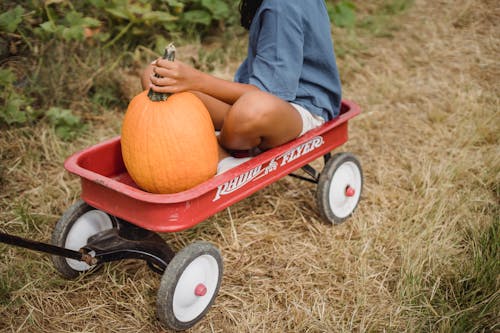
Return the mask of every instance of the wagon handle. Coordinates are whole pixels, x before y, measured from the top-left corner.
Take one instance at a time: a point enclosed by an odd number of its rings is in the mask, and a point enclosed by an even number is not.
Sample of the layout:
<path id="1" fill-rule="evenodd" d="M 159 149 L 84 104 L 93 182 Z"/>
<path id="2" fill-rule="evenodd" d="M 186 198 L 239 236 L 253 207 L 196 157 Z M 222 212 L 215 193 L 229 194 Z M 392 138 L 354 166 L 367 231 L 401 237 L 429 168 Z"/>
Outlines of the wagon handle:
<path id="1" fill-rule="evenodd" d="M 35 241 L 4 233 L 0 232 L 0 243 L 3 243 L 28 249 L 46 253 L 67 258 L 85 262 L 90 265 L 94 265 L 97 264 L 97 259 L 88 254 L 49 244 Z"/>

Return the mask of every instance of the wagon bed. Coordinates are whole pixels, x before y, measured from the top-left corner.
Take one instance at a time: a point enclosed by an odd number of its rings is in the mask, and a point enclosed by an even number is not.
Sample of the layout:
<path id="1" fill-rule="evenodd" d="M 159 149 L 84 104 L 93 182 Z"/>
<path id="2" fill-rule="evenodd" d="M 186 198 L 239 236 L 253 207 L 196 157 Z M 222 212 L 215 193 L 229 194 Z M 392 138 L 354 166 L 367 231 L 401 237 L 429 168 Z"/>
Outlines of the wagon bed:
<path id="1" fill-rule="evenodd" d="M 346 142 L 348 138 L 348 120 L 360 113 L 360 109 L 355 103 L 344 100 L 338 117 L 290 142 L 262 153 L 243 163 L 188 190 L 173 194 L 155 194 L 146 192 L 138 188 L 127 172 L 121 155 L 120 137 L 113 138 L 76 153 L 66 160 L 65 167 L 69 172 L 79 176 L 81 180 L 81 198 L 91 206 L 117 217 L 122 218 L 144 229 L 157 232 L 175 232 L 189 228 L 231 205 L 324 155 Z"/>

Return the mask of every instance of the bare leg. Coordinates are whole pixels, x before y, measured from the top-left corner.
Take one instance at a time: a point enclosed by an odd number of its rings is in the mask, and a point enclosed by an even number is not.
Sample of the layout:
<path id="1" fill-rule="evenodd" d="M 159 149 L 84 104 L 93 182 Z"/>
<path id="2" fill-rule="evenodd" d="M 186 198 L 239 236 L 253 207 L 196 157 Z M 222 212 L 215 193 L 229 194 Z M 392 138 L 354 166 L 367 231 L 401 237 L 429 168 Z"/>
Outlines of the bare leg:
<path id="1" fill-rule="evenodd" d="M 216 130 L 220 130 L 222 128 L 226 114 L 227 114 L 231 107 L 232 106 L 215 98 L 209 95 L 196 91 L 190 91 L 194 94 L 202 101 L 207 108 L 209 112 Z"/>
<path id="2" fill-rule="evenodd" d="M 194 94 L 202 101 L 207 108 L 210 114 L 213 123 L 216 130 L 220 130 L 222 128 L 225 116 L 231 107 L 232 106 L 219 100 L 213 97 L 203 93 L 196 91 L 190 91 Z M 231 156 L 221 145 L 219 141 L 218 153 L 218 157 L 219 161 L 227 157 Z"/>
<path id="3" fill-rule="evenodd" d="M 298 112 L 287 102 L 271 94 L 260 91 L 250 92 L 244 95 L 232 106 L 208 95 L 195 91 L 191 91 L 200 98 L 207 108 L 211 116 L 215 128 L 222 131 L 218 137 L 219 145 L 219 161 L 230 156 L 226 149 L 235 150 L 247 150 L 257 147 L 264 150 L 280 145 L 297 137 L 302 129 L 302 120 Z"/>
<path id="4" fill-rule="evenodd" d="M 300 133 L 302 129 L 302 119 L 296 109 L 287 102 L 271 94 L 260 91 L 245 93 L 230 109 L 225 116 L 219 140 L 223 147 L 230 149 L 238 149 L 240 150 L 258 147 L 263 150 L 277 146 L 287 142 L 297 137 Z"/>

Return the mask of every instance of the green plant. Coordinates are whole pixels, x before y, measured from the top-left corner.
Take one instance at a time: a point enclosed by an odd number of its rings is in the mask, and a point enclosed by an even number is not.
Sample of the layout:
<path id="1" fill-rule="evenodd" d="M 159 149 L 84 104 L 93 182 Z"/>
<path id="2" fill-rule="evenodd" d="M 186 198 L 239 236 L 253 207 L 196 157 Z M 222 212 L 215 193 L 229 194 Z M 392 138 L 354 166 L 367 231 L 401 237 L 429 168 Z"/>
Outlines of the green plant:
<path id="1" fill-rule="evenodd" d="M 74 139 L 77 135 L 83 132 L 87 128 L 84 124 L 83 125 L 79 116 L 73 114 L 71 110 L 56 107 L 52 107 L 45 113 L 50 123 L 54 128 L 55 132 L 61 139 L 66 140 Z"/>
<path id="2" fill-rule="evenodd" d="M 396 15 L 406 10 L 413 4 L 414 0 L 392 0 L 384 3 L 381 8 L 381 12 L 384 14 L 389 15 Z"/>
<path id="3" fill-rule="evenodd" d="M 63 17 L 56 20 L 53 14 L 48 14 L 52 11 L 47 7 L 47 14 L 50 20 L 43 23 L 34 31 L 41 36 L 46 35 L 49 37 L 55 36 L 66 41 L 76 40 L 77 41 L 83 41 L 85 38 L 85 28 L 96 28 L 100 26 L 100 22 L 94 18 L 88 17 L 84 17 L 82 13 L 75 11 L 66 12 Z"/>
<path id="4" fill-rule="evenodd" d="M 237 19 L 234 13 L 237 3 L 230 0 L 189 0 L 185 1 L 173 0 L 94 0 L 75 2 L 60 0 L 49 0 L 42 3 L 38 0 L 34 0 L 21 3 L 10 1 L 0 4 L 0 32 L 12 33 L 18 29 L 27 44 L 32 37 L 39 38 L 44 41 L 55 39 L 66 41 L 83 41 L 87 39 L 98 40 L 108 47 L 120 41 L 134 45 L 147 45 L 154 48 L 154 44 L 157 34 L 169 37 L 180 35 L 193 37 L 205 34 L 214 27 L 223 28 L 237 24 Z"/>
<path id="5" fill-rule="evenodd" d="M 99 108 L 107 109 L 111 108 L 115 106 L 121 106 L 123 102 L 120 98 L 120 94 L 115 90 L 117 89 L 112 89 L 108 86 L 104 86 L 100 88 L 98 86 L 93 93 L 89 96 L 93 106 L 94 111 L 101 109 Z"/>
<path id="6" fill-rule="evenodd" d="M 22 17 L 25 12 L 24 8 L 18 5 L 14 8 L 9 10 L 4 12 L 5 13 L 0 14 L 0 32 L 13 33 L 17 28 L 22 21 Z"/>
<path id="7" fill-rule="evenodd" d="M 17 278 L 15 278 L 15 273 L 11 272 L 0 272 L 0 305 L 6 305 L 12 302 L 11 295 L 12 292 L 22 287 L 21 281 Z M 0 249 L 2 252 L 6 251 L 6 246 L 2 245 Z M 5 259 L 0 257 L 1 260 Z"/>
<path id="8" fill-rule="evenodd" d="M 22 124 L 26 122 L 30 119 L 31 109 L 29 106 L 29 99 L 16 91 L 15 86 L 17 78 L 10 68 L 0 68 L 0 122 L 8 124 Z M 21 6 L 17 5 L 17 6 L 0 14 L 0 37 L 4 34 L 10 34 L 15 32 L 22 21 L 22 17 L 25 11 Z M 7 49 L 10 47 L 5 43 L 3 47 Z M 7 53 L 7 50 L 2 50 L 1 54 Z"/>
<path id="9" fill-rule="evenodd" d="M 231 8 L 235 6 L 231 0 L 198 0 L 180 1 L 174 0 L 158 1 L 149 1 L 141 0 L 137 1 L 127 0 L 89 0 L 91 7 L 86 9 L 94 12 L 97 18 L 101 21 L 103 28 L 99 34 L 103 34 L 102 39 L 107 39 L 106 46 L 110 46 L 123 39 L 136 43 L 147 44 L 154 43 L 157 35 L 170 36 L 181 34 L 193 36 L 206 33 L 212 26 L 223 26 L 227 23 L 232 24 L 236 23 Z"/>
<path id="10" fill-rule="evenodd" d="M 413 4 L 414 0 L 389 0 L 391 1 L 386 1 L 381 5 L 370 15 L 365 17 L 359 22 L 358 26 L 364 29 L 377 37 L 392 37 L 394 31 L 398 29 L 398 26 L 394 24 L 393 17 L 403 12 Z"/>
<path id="11" fill-rule="evenodd" d="M 334 4 L 328 3 L 327 7 L 330 18 L 335 25 L 344 28 L 353 28 L 356 23 L 356 8 L 355 4 L 350 1 L 346 0 L 342 0 Z"/>
<path id="12" fill-rule="evenodd" d="M 482 234 L 478 236 L 470 236 L 473 251 L 472 256 L 472 261 L 467 266 L 466 274 L 458 281 L 452 281 L 455 283 L 451 287 L 449 292 L 454 294 L 459 302 L 456 302 L 457 314 L 453 319 L 453 325 L 454 331 L 479 331 L 483 328 L 493 327 L 495 319 L 490 315 L 500 308 L 500 292 L 499 294 L 500 282 L 498 279 L 500 270 L 500 226 L 499 209 L 496 208 L 491 210 L 496 217 L 490 227 Z"/>
<path id="13" fill-rule="evenodd" d="M 30 99 L 22 94 L 18 93 L 15 88 L 16 78 L 15 74 L 9 69 L 0 69 L 0 121 L 9 125 L 14 124 L 23 124 L 34 118 L 34 112 L 30 105 Z"/>
<path id="14" fill-rule="evenodd" d="M 492 224 L 481 233 L 470 231 L 466 233 L 465 240 L 470 251 L 468 261 L 462 263 L 456 275 L 449 277 L 444 277 L 436 281 L 432 281 L 434 293 L 430 303 L 434 312 L 429 316 L 436 315 L 435 320 L 430 320 L 424 331 L 441 331 L 448 330 L 452 332 L 484 332 L 495 331 L 499 324 L 495 316 L 500 306 L 500 284 L 498 277 L 500 270 L 500 220 L 498 213 L 498 209 L 494 208 L 492 212 L 496 217 Z M 420 294 L 417 299 L 424 296 Z M 426 303 L 429 300 L 421 300 Z M 447 318 L 446 322 L 441 320 Z"/>
<path id="15" fill-rule="evenodd" d="M 226 19 L 230 17 L 230 10 L 229 6 L 225 1 L 221 0 L 200 0 L 194 2 L 191 10 L 185 12 L 182 18 L 188 23 L 201 24 L 205 26 L 209 26 L 212 20 L 222 20 Z"/>

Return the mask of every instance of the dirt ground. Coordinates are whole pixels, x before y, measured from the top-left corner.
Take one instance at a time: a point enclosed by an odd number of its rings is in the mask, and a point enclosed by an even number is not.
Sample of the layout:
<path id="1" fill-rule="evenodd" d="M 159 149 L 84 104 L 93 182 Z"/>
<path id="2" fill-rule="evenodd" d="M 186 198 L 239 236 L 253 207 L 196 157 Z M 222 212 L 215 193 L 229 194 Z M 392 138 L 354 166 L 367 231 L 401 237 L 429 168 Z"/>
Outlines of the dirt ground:
<path id="1" fill-rule="evenodd" d="M 197 240 L 211 241 L 223 253 L 225 270 L 221 289 L 214 305 L 203 320 L 188 332 L 404 332 L 500 331 L 499 279 L 495 279 L 497 292 L 477 302 L 464 304 L 462 295 L 452 293 L 471 280 L 466 273 L 474 257 L 474 242 L 499 222 L 500 147 L 499 143 L 500 5 L 493 0 L 416 0 L 410 8 L 392 19 L 391 37 L 369 34 L 352 36 L 339 46 L 357 48 L 356 52 L 347 52 L 339 61 L 345 98 L 356 101 L 364 112 L 350 122 L 350 140 L 337 151 L 353 152 L 362 162 L 365 182 L 362 199 L 354 215 L 345 223 L 335 227 L 320 221 L 315 200 L 316 185 L 287 177 L 218 214 L 192 229 L 164 237 L 177 250 Z M 59 278 L 47 256 L 11 247 L 0 246 L 0 288 L 9 291 L 0 296 L 0 332 L 163 332 L 155 314 L 159 278 L 140 261 L 126 261 L 105 266 L 99 273 L 69 281 Z M 64 159 L 75 151 L 114 135 L 120 130 L 115 114 L 102 118 L 103 126 L 95 128 L 92 140 L 63 144 L 46 128 L 7 130 L 1 134 L 2 174 L 0 200 L 3 229 L 41 240 L 49 240 L 53 224 L 79 195 L 79 182 L 62 169 Z M 494 265 L 492 274 L 499 276 L 498 265 Z M 485 303 L 484 311 L 473 312 Z"/>

